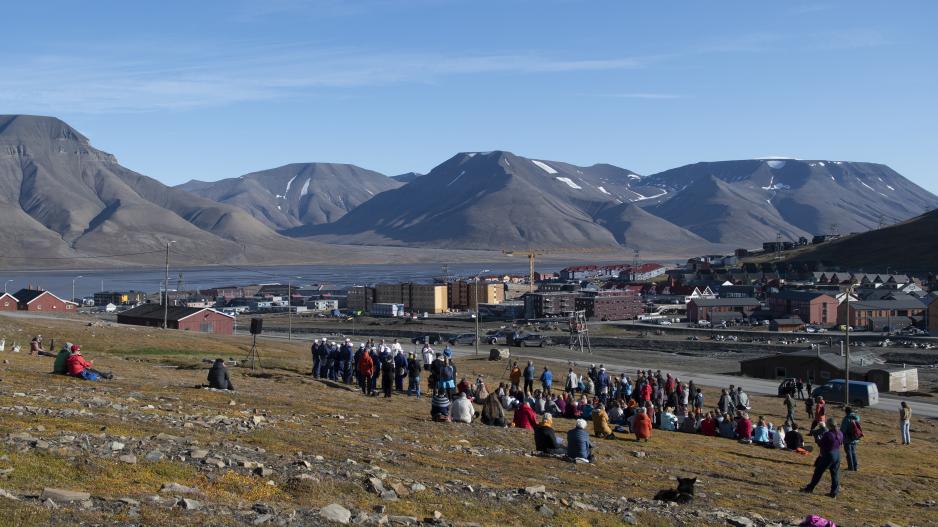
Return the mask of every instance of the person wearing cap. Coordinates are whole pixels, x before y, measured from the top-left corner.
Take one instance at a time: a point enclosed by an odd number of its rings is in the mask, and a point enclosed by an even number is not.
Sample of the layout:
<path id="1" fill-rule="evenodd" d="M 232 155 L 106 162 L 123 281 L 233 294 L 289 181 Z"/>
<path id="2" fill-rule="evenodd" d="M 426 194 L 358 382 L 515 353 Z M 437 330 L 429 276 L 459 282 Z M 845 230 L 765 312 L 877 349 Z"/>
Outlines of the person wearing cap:
<path id="1" fill-rule="evenodd" d="M 53 368 L 53 373 L 58 374 L 68 374 L 67 361 L 68 358 L 71 354 L 71 348 L 73 344 L 70 342 L 66 342 L 56 356 Z"/>
<path id="2" fill-rule="evenodd" d="M 556 434 L 553 428 L 553 417 L 549 414 L 545 414 L 542 418 L 540 424 L 534 428 L 534 438 L 536 451 L 541 454 L 563 456 L 566 452 L 566 448 Z"/>
<path id="3" fill-rule="evenodd" d="M 230 380 L 229 373 L 222 358 L 217 358 L 213 363 L 208 373 L 208 382 L 210 388 L 222 390 L 235 390 Z"/>
<path id="4" fill-rule="evenodd" d="M 566 454 L 569 459 L 573 461 L 580 459 L 586 460 L 591 463 L 595 461 L 592 452 L 593 446 L 589 439 L 589 436 L 586 430 L 587 422 L 581 418 L 576 421 L 576 427 L 567 432 L 567 447 Z"/>

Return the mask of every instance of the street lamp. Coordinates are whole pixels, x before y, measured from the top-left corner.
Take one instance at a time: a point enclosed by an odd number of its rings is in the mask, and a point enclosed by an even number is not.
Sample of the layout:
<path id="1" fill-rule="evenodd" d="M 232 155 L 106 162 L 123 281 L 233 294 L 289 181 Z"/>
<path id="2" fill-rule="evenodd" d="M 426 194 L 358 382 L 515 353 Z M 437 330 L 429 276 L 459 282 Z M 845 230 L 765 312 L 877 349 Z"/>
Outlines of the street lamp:
<path id="1" fill-rule="evenodd" d="M 490 271 L 486 268 L 478 273 L 475 278 L 475 324 L 476 328 L 475 335 L 475 354 L 479 355 L 480 328 L 480 318 L 481 318 L 479 310 L 479 285 L 482 274 Z"/>
<path id="2" fill-rule="evenodd" d="M 4 293 L 7 293 L 7 284 L 14 281 L 14 279 L 9 279 L 4 282 Z"/>
<path id="3" fill-rule="evenodd" d="M 76 295 L 75 291 L 76 285 L 76 281 L 81 278 L 83 278 L 83 275 L 75 276 L 72 280 L 72 301 L 76 301 Z"/>

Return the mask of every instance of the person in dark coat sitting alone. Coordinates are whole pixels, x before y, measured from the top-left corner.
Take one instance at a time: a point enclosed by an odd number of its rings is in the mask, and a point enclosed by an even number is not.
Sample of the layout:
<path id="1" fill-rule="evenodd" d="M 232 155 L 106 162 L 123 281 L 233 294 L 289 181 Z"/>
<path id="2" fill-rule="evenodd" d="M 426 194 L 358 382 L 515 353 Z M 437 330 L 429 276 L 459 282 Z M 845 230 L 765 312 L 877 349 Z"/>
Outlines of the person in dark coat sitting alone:
<path id="1" fill-rule="evenodd" d="M 567 437 L 567 456 L 570 460 L 585 459 L 591 463 L 595 460 L 591 450 L 593 446 L 589 440 L 589 435 L 586 430 L 587 422 L 581 418 L 576 421 L 576 427 L 568 432 Z"/>
<path id="2" fill-rule="evenodd" d="M 563 456 L 567 451 L 563 444 L 556 436 L 553 426 L 553 420 L 551 414 L 544 414 L 540 424 L 534 428 L 534 436 L 536 451 L 543 454 Z"/>
<path id="3" fill-rule="evenodd" d="M 218 358 L 214 362 L 208 373 L 208 380 L 210 388 L 225 390 L 234 390 L 233 384 L 231 383 L 227 369 L 224 363 L 223 359 Z"/>

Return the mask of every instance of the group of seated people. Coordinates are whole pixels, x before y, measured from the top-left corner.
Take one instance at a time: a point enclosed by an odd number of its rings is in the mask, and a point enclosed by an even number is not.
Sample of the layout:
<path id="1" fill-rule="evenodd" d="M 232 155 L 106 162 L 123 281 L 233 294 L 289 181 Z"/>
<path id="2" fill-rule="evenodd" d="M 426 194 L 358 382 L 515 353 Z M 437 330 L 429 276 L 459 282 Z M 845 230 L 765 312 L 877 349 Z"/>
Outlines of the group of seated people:
<path id="1" fill-rule="evenodd" d="M 93 362 L 86 359 L 82 354 L 80 345 L 70 343 L 67 341 L 56 355 L 53 367 L 53 373 L 68 375 L 74 377 L 93 381 L 101 379 L 110 379 L 114 377 L 110 372 L 104 372 L 93 368 Z M 40 354 L 51 356 L 51 353 L 45 352 Z"/>

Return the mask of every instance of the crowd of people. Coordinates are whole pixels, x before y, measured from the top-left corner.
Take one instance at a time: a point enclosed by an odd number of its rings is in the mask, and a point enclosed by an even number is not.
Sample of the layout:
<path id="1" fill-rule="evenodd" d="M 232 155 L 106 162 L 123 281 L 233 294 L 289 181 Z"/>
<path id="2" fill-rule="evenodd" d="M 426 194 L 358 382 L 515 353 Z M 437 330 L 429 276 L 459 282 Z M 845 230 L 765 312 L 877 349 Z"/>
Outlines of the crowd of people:
<path id="1" fill-rule="evenodd" d="M 93 362 L 86 359 L 83 355 L 80 345 L 69 342 L 65 342 L 57 353 L 45 349 L 41 335 L 37 335 L 30 342 L 30 355 L 54 357 L 53 368 L 53 373 L 66 375 L 86 380 L 95 381 L 101 379 L 113 379 L 112 374 L 94 368 Z"/>

